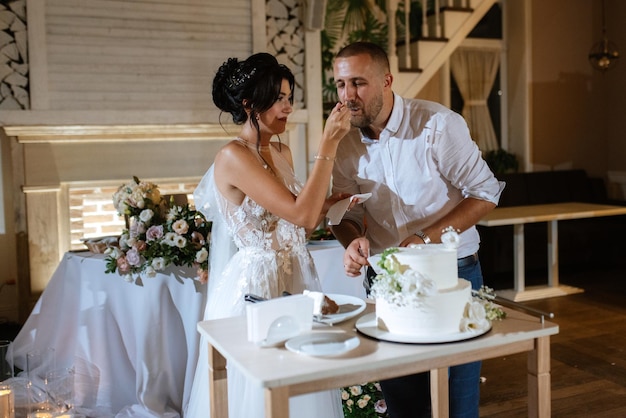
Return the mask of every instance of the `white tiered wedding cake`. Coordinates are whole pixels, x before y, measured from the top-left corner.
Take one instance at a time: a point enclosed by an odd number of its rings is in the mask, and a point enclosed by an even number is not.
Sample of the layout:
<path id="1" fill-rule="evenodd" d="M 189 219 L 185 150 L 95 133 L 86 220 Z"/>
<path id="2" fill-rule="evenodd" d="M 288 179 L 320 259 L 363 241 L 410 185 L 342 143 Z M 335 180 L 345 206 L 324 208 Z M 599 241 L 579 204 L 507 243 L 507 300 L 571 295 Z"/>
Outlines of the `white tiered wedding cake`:
<path id="1" fill-rule="evenodd" d="M 435 244 L 419 245 L 406 248 L 390 248 L 384 252 L 378 268 L 379 273 L 372 284 L 372 295 L 376 300 L 376 316 L 378 329 L 399 335 L 425 337 L 472 332 L 481 332 L 490 327 L 483 305 L 473 301 L 470 281 L 458 278 L 457 255 L 458 233 L 449 227 L 442 238 L 445 244 Z"/>

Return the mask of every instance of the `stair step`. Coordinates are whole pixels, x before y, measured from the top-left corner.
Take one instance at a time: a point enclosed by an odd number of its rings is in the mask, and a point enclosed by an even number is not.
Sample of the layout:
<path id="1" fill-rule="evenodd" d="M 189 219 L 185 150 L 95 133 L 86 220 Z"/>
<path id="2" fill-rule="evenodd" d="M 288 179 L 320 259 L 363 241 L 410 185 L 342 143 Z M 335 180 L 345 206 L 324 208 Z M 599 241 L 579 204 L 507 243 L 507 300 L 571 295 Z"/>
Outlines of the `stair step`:
<path id="1" fill-rule="evenodd" d="M 442 12 L 446 10 L 464 12 L 471 13 L 475 10 L 473 8 L 465 7 L 455 7 L 445 6 L 440 8 L 440 12 L 441 10 Z"/>
<path id="2" fill-rule="evenodd" d="M 399 71 L 403 73 L 414 73 L 418 74 L 422 72 L 422 69 L 420 68 L 413 68 L 399 67 Z"/>
<path id="3" fill-rule="evenodd" d="M 428 36 L 430 37 L 423 37 L 416 40 L 417 41 L 439 42 L 441 42 L 445 43 L 449 41 L 449 38 L 445 37 L 432 37 Z M 410 42 L 414 42 L 413 40 Z"/>
<path id="4" fill-rule="evenodd" d="M 442 13 L 445 11 L 464 12 L 471 14 L 474 10 L 473 8 L 467 7 L 444 6 L 443 6 L 439 7 L 439 12 Z M 427 17 L 433 16 L 435 15 L 435 11 L 430 9 L 427 13 Z"/>

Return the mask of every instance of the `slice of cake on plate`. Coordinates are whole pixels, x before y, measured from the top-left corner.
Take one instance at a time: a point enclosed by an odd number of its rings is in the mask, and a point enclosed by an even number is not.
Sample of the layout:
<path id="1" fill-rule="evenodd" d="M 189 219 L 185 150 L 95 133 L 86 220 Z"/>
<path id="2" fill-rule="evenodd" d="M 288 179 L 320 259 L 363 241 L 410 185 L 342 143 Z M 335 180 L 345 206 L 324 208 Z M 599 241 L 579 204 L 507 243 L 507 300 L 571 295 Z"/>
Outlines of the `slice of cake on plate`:
<path id="1" fill-rule="evenodd" d="M 339 312 L 339 307 L 337 303 L 322 292 L 304 290 L 303 294 L 313 299 L 314 305 L 313 314 L 317 316 L 321 315 L 325 315 L 334 314 Z"/>

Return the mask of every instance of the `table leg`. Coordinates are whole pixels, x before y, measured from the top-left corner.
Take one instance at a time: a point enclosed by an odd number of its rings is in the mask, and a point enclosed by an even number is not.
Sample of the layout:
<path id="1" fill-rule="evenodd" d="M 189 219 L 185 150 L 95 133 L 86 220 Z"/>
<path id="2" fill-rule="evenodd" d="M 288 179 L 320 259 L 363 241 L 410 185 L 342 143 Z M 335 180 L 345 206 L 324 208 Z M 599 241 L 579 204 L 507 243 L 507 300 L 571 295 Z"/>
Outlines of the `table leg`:
<path id="1" fill-rule="evenodd" d="M 228 418 L 228 397 L 227 382 L 226 359 L 210 344 L 208 344 L 209 372 L 209 386 L 210 416 L 213 417 Z"/>
<path id="2" fill-rule="evenodd" d="M 513 250 L 514 254 L 514 291 L 517 293 L 521 293 L 525 291 L 525 263 L 524 240 L 524 224 L 514 224 L 514 246 Z"/>
<path id="3" fill-rule="evenodd" d="M 575 287 L 559 284 L 558 239 L 558 220 L 547 221 L 548 242 L 547 246 L 548 254 L 548 280 L 547 285 L 526 287 L 525 282 L 525 266 L 524 237 L 524 224 L 514 224 L 514 242 L 514 289 L 499 291 L 498 295 L 512 300 L 517 302 L 565 295 L 582 292 L 583 290 Z"/>
<path id="4" fill-rule="evenodd" d="M 551 387 L 550 364 L 550 336 L 535 338 L 535 348 L 528 353 L 528 362 L 527 366 L 528 370 L 528 416 L 532 418 L 547 418 L 551 416 Z"/>
<path id="5" fill-rule="evenodd" d="M 559 273 L 558 250 L 558 223 L 557 219 L 552 221 L 548 222 L 548 229 L 547 233 L 548 239 L 548 287 L 559 287 Z"/>
<path id="6" fill-rule="evenodd" d="M 431 401 L 432 412 L 432 416 L 436 418 L 447 418 L 449 415 L 449 397 L 448 368 L 442 368 L 438 369 L 430 370 Z"/>
<path id="7" fill-rule="evenodd" d="M 289 387 L 277 387 L 279 388 L 265 389 L 265 416 L 269 418 L 289 418 Z"/>

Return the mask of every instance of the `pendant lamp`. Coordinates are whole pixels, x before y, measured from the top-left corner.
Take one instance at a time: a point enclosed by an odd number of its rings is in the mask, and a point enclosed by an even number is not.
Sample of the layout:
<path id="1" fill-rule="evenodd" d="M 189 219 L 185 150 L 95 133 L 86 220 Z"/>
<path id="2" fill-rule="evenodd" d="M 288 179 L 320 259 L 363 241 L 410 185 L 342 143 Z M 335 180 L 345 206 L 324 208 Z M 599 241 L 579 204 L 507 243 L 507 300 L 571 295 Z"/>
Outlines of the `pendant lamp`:
<path id="1" fill-rule="evenodd" d="M 603 72 L 613 67 L 617 64 L 619 57 L 619 52 L 616 45 L 611 41 L 608 38 L 606 34 L 605 11 L 605 1 L 603 0 L 602 5 L 602 40 L 594 44 L 591 49 L 588 56 L 589 61 L 593 68 Z"/>

